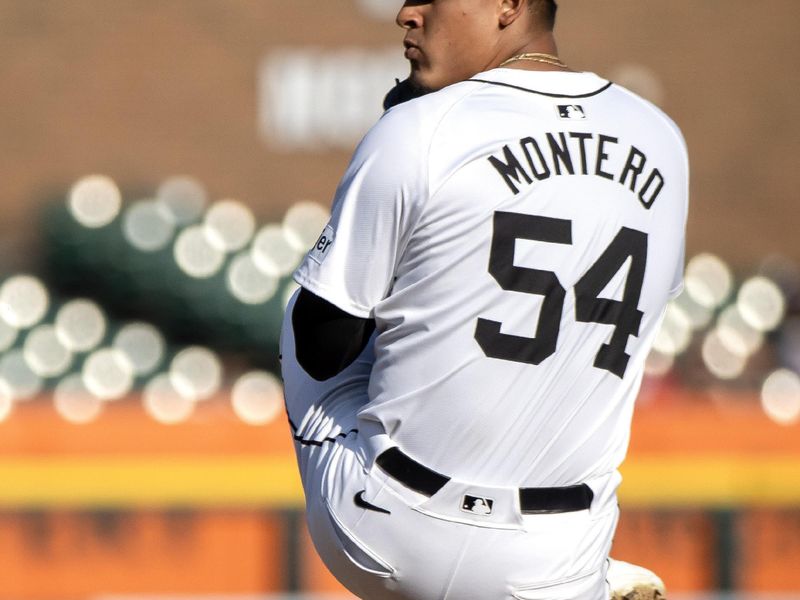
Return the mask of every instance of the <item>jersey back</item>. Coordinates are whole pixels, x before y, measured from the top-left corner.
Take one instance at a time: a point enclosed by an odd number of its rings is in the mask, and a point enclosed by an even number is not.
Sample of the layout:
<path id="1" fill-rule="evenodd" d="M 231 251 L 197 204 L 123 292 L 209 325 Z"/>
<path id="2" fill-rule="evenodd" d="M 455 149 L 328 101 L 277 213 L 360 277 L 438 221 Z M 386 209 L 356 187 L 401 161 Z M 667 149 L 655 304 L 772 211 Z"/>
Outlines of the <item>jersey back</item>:
<path id="1" fill-rule="evenodd" d="M 358 419 L 378 425 L 411 457 L 448 476 L 495 486 L 565 486 L 614 471 L 625 456 L 634 401 L 641 381 L 644 362 L 669 300 L 681 289 L 688 190 L 688 161 L 680 132 L 661 111 L 629 92 L 590 73 L 559 73 L 496 69 L 389 111 L 361 144 L 338 191 L 325 244 L 315 246 L 295 277 L 301 284 L 352 314 L 376 318 L 378 332 L 368 402 Z"/>

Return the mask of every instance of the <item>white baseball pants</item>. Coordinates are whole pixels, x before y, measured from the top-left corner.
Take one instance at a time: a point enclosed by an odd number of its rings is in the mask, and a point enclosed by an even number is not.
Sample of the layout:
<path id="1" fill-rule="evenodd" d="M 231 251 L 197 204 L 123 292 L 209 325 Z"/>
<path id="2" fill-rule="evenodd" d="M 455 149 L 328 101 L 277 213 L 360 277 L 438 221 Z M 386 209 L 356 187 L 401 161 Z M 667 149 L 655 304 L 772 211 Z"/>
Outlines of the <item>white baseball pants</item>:
<path id="1" fill-rule="evenodd" d="M 339 581 L 363 600 L 606 600 L 610 595 L 606 580 L 607 560 L 619 512 L 613 495 L 619 480 L 616 475 L 588 483 L 595 495 L 590 509 L 553 514 L 520 514 L 518 510 L 500 511 L 496 515 L 472 514 L 463 510 L 462 501 L 467 494 L 493 499 L 495 505 L 513 506 L 518 490 L 480 487 L 479 482 L 450 481 L 431 497 L 406 487 L 375 464 L 375 454 L 392 443 L 383 431 L 357 420 L 357 412 L 367 401 L 366 393 L 372 362 L 370 347 L 342 373 L 325 382 L 316 382 L 296 362 L 290 316 L 294 298 L 287 309 L 281 344 L 286 404 L 306 499 L 309 530 L 320 557 Z"/>

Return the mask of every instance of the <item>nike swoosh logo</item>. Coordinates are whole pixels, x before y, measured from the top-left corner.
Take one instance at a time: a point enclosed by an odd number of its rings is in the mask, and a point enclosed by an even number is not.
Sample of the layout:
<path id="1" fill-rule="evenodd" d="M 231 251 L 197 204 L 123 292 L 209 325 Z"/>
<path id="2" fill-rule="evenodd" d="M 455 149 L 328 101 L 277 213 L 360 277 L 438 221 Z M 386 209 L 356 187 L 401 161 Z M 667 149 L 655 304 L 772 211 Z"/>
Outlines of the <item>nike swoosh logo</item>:
<path id="1" fill-rule="evenodd" d="M 392 514 L 389 510 L 376 506 L 366 501 L 363 497 L 365 490 L 363 490 L 354 495 L 354 503 L 358 506 L 365 509 L 370 510 L 381 513 L 388 514 Z"/>

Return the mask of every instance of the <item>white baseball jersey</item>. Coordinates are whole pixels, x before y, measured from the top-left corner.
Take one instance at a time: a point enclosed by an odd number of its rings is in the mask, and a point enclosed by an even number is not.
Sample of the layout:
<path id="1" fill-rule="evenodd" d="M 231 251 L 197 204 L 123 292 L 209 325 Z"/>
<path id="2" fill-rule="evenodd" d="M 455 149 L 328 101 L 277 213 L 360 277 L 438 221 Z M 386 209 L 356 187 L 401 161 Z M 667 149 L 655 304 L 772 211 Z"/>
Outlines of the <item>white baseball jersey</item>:
<path id="1" fill-rule="evenodd" d="M 358 413 L 363 428 L 380 427 L 408 456 L 446 476 L 491 486 L 564 486 L 612 473 L 625 456 L 634 401 L 646 357 L 668 301 L 681 290 L 688 191 L 688 160 L 682 136 L 670 119 L 647 101 L 593 74 L 495 69 L 388 111 L 361 142 L 337 191 L 331 221 L 294 276 L 299 284 L 353 315 L 376 319 L 375 359 L 369 383 L 369 402 Z"/>

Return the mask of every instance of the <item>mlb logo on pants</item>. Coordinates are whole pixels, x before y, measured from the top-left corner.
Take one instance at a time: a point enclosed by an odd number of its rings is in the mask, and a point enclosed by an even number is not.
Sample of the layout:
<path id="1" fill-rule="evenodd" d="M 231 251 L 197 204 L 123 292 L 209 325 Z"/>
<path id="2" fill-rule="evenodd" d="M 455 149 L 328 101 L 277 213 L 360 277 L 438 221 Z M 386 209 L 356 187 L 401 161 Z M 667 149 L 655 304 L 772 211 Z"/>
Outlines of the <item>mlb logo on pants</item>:
<path id="1" fill-rule="evenodd" d="M 494 502 L 494 500 L 489 498 L 468 495 L 464 495 L 461 505 L 462 511 L 477 515 L 491 515 Z"/>

